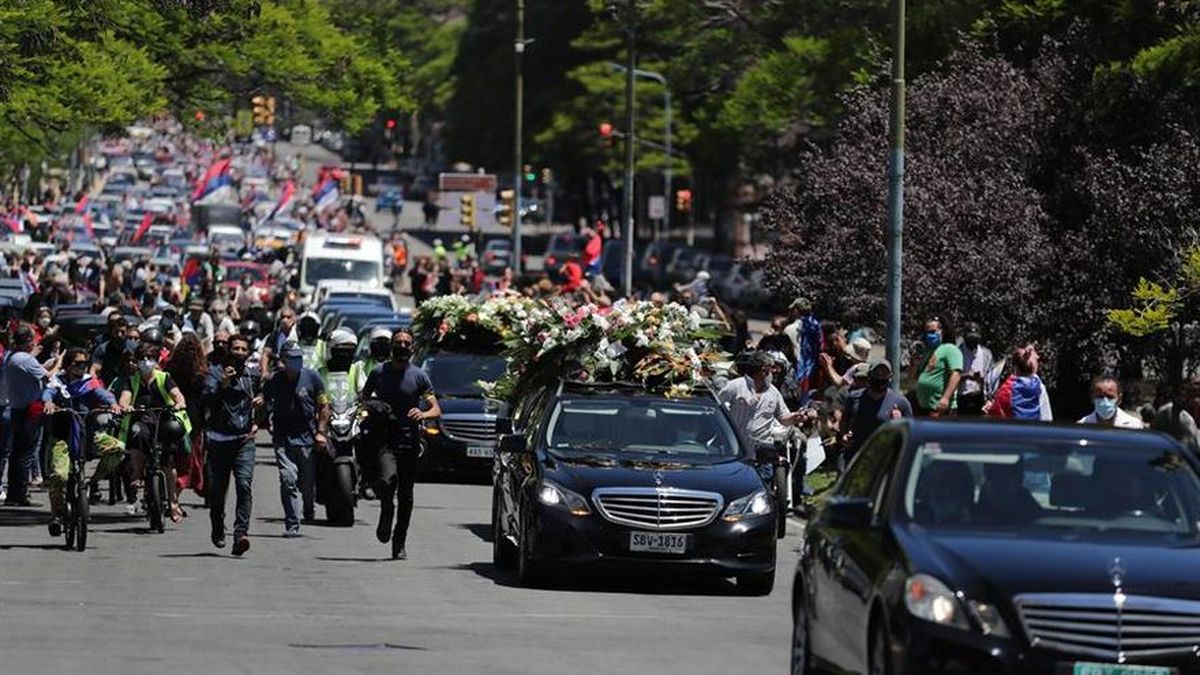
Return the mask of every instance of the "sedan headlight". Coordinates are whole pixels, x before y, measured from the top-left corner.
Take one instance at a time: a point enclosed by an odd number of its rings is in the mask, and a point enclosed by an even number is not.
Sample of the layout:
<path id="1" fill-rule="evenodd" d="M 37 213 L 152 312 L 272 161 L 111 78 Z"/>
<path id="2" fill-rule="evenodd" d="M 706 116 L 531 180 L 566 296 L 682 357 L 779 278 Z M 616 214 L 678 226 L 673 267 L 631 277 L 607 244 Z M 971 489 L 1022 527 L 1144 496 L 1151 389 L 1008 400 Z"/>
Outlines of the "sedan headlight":
<path id="1" fill-rule="evenodd" d="M 919 574 L 910 577 L 905 583 L 905 603 L 908 610 L 915 617 L 938 624 L 969 629 L 969 625 L 963 612 L 959 599 L 943 582 L 929 575 Z"/>
<path id="2" fill-rule="evenodd" d="M 735 500 L 730 503 L 724 512 L 723 519 L 729 522 L 736 522 L 746 518 L 767 515 L 774 511 L 772 499 L 764 489 Z"/>
<path id="3" fill-rule="evenodd" d="M 953 592 L 942 582 L 934 577 L 924 574 L 915 574 L 907 580 L 905 588 L 905 601 L 908 611 L 916 617 L 939 624 L 970 630 L 970 626 L 966 616 L 967 612 L 984 635 L 1008 639 L 1011 635 L 996 605 L 969 600 Z"/>
<path id="4" fill-rule="evenodd" d="M 538 488 L 536 493 L 537 499 L 543 505 L 568 511 L 574 515 L 580 516 L 589 515 L 591 511 L 585 498 L 577 493 L 548 480 L 543 480 Z"/>

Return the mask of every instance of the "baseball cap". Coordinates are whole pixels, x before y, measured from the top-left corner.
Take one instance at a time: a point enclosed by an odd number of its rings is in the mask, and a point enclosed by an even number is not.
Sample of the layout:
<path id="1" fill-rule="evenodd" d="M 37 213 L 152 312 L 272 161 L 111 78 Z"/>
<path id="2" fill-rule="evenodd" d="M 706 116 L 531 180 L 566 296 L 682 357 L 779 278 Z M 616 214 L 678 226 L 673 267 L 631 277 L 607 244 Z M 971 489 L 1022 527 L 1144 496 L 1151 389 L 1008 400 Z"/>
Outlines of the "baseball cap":
<path id="1" fill-rule="evenodd" d="M 847 344 L 844 350 L 846 356 L 856 361 L 865 363 L 869 360 L 871 351 L 871 344 L 866 338 L 860 337 L 856 337 Z"/>
<path id="2" fill-rule="evenodd" d="M 869 366 L 868 373 L 873 373 L 877 370 L 881 369 L 885 370 L 889 378 L 893 372 L 891 364 L 887 359 L 875 359 L 870 362 Z"/>

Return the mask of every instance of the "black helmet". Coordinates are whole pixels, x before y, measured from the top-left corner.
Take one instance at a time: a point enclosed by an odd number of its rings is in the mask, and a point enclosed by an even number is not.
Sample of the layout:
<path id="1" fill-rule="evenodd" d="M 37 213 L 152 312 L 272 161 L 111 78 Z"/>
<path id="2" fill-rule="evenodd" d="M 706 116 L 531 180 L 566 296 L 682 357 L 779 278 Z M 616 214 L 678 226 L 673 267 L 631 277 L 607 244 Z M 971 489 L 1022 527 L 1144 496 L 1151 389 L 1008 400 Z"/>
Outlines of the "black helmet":
<path id="1" fill-rule="evenodd" d="M 162 346 L 163 342 L 163 334 L 161 329 L 157 327 L 151 327 L 141 332 L 140 340 L 144 344 L 150 344 Z"/>
<path id="2" fill-rule="evenodd" d="M 300 336 L 307 338 L 317 338 L 320 328 L 320 319 L 316 314 L 309 312 L 300 317 L 297 323 L 297 331 Z"/>
<path id="3" fill-rule="evenodd" d="M 260 333 L 259 325 L 255 320 L 247 319 L 241 323 L 238 330 L 239 334 L 247 337 L 252 340 L 257 339 Z"/>

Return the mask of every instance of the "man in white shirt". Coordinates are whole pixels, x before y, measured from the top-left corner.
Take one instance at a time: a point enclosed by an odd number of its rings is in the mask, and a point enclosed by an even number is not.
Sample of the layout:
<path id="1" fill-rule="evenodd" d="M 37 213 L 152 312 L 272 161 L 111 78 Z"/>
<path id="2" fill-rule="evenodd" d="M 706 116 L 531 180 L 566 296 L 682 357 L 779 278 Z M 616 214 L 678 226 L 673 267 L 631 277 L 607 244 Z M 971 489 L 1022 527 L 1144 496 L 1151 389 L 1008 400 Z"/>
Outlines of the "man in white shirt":
<path id="1" fill-rule="evenodd" d="M 964 324 L 963 341 L 959 348 L 962 354 L 963 363 L 962 376 L 957 396 L 959 416 L 981 416 L 985 401 L 984 382 L 994 364 L 994 358 L 991 350 L 981 344 L 981 334 L 978 324 L 971 322 Z"/>
<path id="2" fill-rule="evenodd" d="M 1092 390 L 1094 409 L 1092 413 L 1079 420 L 1079 424 L 1095 424 L 1108 427 L 1119 428 L 1142 429 L 1144 425 L 1140 418 L 1124 411 L 1119 406 L 1121 399 L 1120 385 L 1115 378 L 1108 376 L 1102 376 L 1093 382 Z"/>
<path id="3" fill-rule="evenodd" d="M 766 353 L 754 351 L 748 354 L 745 362 L 738 365 L 744 375 L 729 382 L 718 392 L 718 399 L 727 408 L 736 431 L 746 447 L 753 450 L 757 444 L 772 444 L 771 430 L 775 422 L 788 426 L 793 426 L 801 422 L 809 411 L 789 412 L 780 392 L 770 381 L 774 361 Z"/>

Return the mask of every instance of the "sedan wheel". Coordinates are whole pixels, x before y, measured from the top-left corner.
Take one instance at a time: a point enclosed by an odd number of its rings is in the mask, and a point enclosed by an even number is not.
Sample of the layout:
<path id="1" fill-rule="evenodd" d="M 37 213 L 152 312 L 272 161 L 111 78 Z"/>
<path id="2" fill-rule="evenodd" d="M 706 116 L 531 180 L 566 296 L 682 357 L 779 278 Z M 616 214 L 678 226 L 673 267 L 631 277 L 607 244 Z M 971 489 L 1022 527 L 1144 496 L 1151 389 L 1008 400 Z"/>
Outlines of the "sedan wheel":
<path id="1" fill-rule="evenodd" d="M 516 562 L 517 552 L 503 531 L 499 501 L 499 494 L 494 491 L 492 514 L 493 564 L 500 569 L 512 569 Z"/>
<path id="2" fill-rule="evenodd" d="M 545 587 L 546 575 L 543 566 L 532 558 L 532 553 L 530 549 L 530 535 L 531 525 L 527 516 L 523 516 L 519 540 L 518 567 L 518 574 L 521 584 L 526 587 L 535 588 Z M 527 514 L 527 509 L 522 511 Z"/>
<path id="3" fill-rule="evenodd" d="M 813 672 L 810 662 L 810 658 L 807 613 L 801 604 L 796 610 L 793 620 L 792 651 L 791 655 L 792 675 L 808 675 Z"/>

